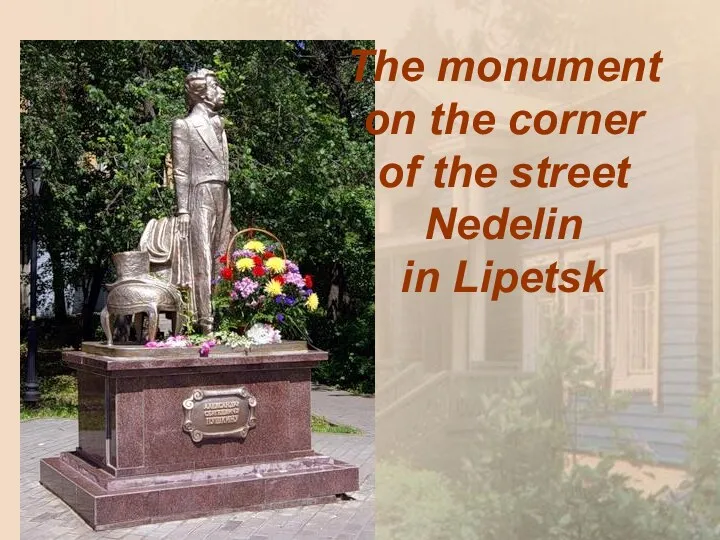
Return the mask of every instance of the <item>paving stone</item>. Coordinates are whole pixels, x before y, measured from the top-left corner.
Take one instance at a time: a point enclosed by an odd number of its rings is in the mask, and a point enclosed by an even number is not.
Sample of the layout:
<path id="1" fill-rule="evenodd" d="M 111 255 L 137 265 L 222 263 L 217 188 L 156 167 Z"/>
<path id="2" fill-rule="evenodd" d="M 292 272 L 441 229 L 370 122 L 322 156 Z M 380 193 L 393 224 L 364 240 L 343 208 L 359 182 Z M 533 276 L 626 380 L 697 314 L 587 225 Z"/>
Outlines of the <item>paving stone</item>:
<path id="1" fill-rule="evenodd" d="M 244 523 L 240 521 L 231 520 L 227 522 L 220 528 L 220 531 L 232 532 Z"/>
<path id="2" fill-rule="evenodd" d="M 147 539 L 250 540 L 283 540 L 291 538 L 301 538 L 346 540 L 350 538 L 374 539 L 374 399 L 357 396 L 323 387 L 314 387 L 312 394 L 312 408 L 314 413 L 324 416 L 332 422 L 351 425 L 362 430 L 363 435 L 329 434 L 313 434 L 313 447 L 316 451 L 351 463 L 360 467 L 360 491 L 349 494 L 353 499 L 330 504 L 257 512 L 239 512 L 230 514 L 106 531 L 95 532 L 61 501 L 39 484 L 39 459 L 75 449 L 77 445 L 77 421 L 65 419 L 42 419 L 21 422 L 21 540 Z"/>

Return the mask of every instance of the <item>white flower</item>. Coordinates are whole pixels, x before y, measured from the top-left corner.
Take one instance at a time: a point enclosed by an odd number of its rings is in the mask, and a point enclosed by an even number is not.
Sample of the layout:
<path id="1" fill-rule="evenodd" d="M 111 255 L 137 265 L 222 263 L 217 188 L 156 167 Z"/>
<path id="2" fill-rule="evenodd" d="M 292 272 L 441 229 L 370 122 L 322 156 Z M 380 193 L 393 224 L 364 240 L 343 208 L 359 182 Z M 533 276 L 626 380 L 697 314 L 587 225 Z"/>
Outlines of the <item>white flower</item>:
<path id="1" fill-rule="evenodd" d="M 168 338 L 166 341 L 167 345 L 166 346 L 170 348 L 176 348 L 187 347 L 191 345 L 184 337 L 179 337 L 175 339 Z"/>
<path id="2" fill-rule="evenodd" d="M 246 333 L 246 337 L 251 340 L 254 345 L 261 345 L 281 342 L 281 333 L 269 324 L 255 323 Z"/>
<path id="3" fill-rule="evenodd" d="M 184 336 L 169 336 L 166 340 L 162 341 L 153 341 L 146 343 L 145 347 L 152 348 L 175 348 L 188 347 L 192 346 L 189 340 Z"/>

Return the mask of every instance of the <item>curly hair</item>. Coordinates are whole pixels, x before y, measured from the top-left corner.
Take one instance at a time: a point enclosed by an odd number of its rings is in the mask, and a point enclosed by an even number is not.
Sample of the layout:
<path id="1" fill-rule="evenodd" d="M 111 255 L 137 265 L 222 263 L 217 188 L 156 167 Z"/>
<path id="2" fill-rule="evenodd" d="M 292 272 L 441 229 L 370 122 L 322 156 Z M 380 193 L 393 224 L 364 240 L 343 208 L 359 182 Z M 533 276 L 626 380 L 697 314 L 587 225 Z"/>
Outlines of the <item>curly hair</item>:
<path id="1" fill-rule="evenodd" d="M 188 74 L 185 80 L 185 95 L 187 108 L 190 110 L 198 103 L 203 101 L 207 87 L 208 78 L 212 78 L 216 77 L 216 73 L 214 71 L 204 68 L 203 68 Z"/>

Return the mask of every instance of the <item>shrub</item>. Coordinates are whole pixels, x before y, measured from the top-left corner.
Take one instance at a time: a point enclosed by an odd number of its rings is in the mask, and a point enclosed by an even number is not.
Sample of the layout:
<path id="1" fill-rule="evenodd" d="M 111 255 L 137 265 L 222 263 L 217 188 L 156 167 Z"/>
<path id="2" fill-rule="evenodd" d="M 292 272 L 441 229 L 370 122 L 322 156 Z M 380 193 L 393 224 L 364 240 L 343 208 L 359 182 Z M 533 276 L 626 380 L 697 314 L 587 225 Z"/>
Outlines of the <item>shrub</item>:
<path id="1" fill-rule="evenodd" d="M 682 500 L 668 492 L 647 496 L 630 486 L 627 477 L 613 472 L 614 458 L 606 455 L 597 466 L 578 465 L 567 467 L 564 463 L 565 450 L 572 445 L 566 420 L 568 395 L 580 400 L 580 414 L 586 417 L 600 418 L 625 404 L 611 397 L 604 387 L 603 374 L 595 372 L 559 327 L 549 343 L 540 372 L 522 383 L 513 383 L 503 392 L 481 398 L 472 451 L 465 464 L 466 472 L 460 499 L 466 502 L 466 521 L 475 528 L 467 537 L 489 540 L 700 540 L 718 538 L 720 528 L 712 529 L 718 521 L 720 455 L 720 393 L 716 392 L 703 405 L 704 419 L 694 439 L 695 449 L 691 472 L 695 478 L 690 495 Z"/>
<path id="2" fill-rule="evenodd" d="M 327 319 L 313 318 L 310 326 L 315 345 L 330 352 L 329 360 L 320 364 L 313 372 L 314 379 L 321 383 L 333 385 L 361 393 L 374 393 L 375 388 L 374 339 L 374 305 L 370 303 L 360 310 L 334 322 Z"/>
<path id="3" fill-rule="evenodd" d="M 689 502 L 697 513 L 703 516 L 711 523 L 720 523 L 720 386 L 715 385 L 708 394 L 698 403 L 698 423 L 696 428 L 691 431 L 689 439 L 689 450 L 688 469 L 689 481 L 684 485 L 689 491 Z"/>
<path id="4" fill-rule="evenodd" d="M 414 469 L 404 463 L 379 462 L 376 473 L 383 481 L 378 487 L 378 512 L 376 530 L 377 538 L 382 540 L 451 539 L 458 538 L 458 525 L 461 509 L 459 502 L 453 495 L 449 481 L 442 475 L 434 471 Z"/>

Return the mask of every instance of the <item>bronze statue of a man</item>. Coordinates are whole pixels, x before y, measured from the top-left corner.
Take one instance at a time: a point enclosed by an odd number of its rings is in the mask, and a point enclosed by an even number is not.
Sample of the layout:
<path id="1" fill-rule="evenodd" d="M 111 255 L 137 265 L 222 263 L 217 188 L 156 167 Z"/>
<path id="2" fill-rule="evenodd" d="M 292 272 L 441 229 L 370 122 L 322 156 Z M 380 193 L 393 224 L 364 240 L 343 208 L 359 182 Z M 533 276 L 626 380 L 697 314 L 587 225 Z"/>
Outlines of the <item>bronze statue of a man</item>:
<path id="1" fill-rule="evenodd" d="M 186 97 L 189 113 L 187 117 L 174 121 L 172 128 L 172 159 L 177 205 L 176 227 L 180 239 L 187 241 L 192 293 L 195 313 L 201 331 L 207 333 L 212 330 L 213 314 L 211 299 L 212 280 L 219 270 L 216 256 L 217 252 L 224 252 L 235 230 L 232 224 L 230 210 L 231 206 L 228 186 L 229 166 L 227 142 L 222 119 L 218 114 L 224 104 L 225 91 L 221 88 L 214 72 L 207 69 L 200 69 L 187 75 L 185 82 Z"/>

